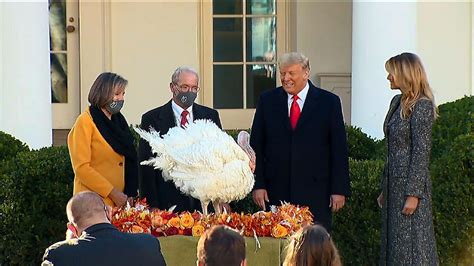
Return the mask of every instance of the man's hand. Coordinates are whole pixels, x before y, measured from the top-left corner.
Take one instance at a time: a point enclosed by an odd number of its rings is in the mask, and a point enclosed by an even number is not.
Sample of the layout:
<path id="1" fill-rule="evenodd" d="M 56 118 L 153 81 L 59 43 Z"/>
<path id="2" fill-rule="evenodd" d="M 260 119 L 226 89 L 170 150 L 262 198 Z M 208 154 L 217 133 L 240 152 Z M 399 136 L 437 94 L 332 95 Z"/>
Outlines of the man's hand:
<path id="1" fill-rule="evenodd" d="M 269 203 L 268 195 L 266 189 L 257 189 L 253 191 L 252 196 L 253 194 L 253 199 L 256 204 L 265 211 L 265 202 Z"/>
<path id="2" fill-rule="evenodd" d="M 340 195 L 333 194 L 330 198 L 330 203 L 329 207 L 332 207 L 332 211 L 335 212 L 336 212 L 344 206 L 345 202 L 345 197 L 344 195 Z"/>
<path id="3" fill-rule="evenodd" d="M 378 206 L 381 208 L 383 207 L 383 203 L 384 199 L 383 192 L 381 192 L 377 199 Z"/>
<path id="4" fill-rule="evenodd" d="M 403 214 L 406 215 L 413 215 L 418 205 L 419 201 L 420 200 L 416 197 L 412 196 L 407 196 L 404 207 L 402 211 Z"/>

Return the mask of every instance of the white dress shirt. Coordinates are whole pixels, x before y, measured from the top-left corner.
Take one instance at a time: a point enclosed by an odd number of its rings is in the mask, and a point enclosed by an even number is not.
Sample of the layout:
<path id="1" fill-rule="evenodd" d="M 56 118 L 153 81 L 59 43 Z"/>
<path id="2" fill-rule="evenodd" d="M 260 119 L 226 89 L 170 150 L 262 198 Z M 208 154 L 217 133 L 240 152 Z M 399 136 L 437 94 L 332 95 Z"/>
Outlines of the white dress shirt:
<path id="1" fill-rule="evenodd" d="M 299 97 L 297 101 L 298 106 L 299 104 L 300 110 L 302 112 L 305 100 L 307 96 L 307 94 L 309 90 L 309 83 L 307 82 L 305 86 L 297 95 Z M 290 114 L 291 105 L 293 101 L 293 95 L 287 93 L 288 95 L 288 117 Z"/>
<path id="2" fill-rule="evenodd" d="M 172 106 L 174 117 L 175 117 L 176 125 L 179 126 L 181 125 L 181 114 L 185 109 L 184 109 L 174 102 L 174 100 L 172 100 Z M 186 109 L 188 112 L 187 119 L 188 123 L 187 121 L 186 127 L 189 123 L 189 122 L 194 120 L 193 115 L 193 110 L 192 112 L 193 106 L 192 104 L 191 106 Z"/>

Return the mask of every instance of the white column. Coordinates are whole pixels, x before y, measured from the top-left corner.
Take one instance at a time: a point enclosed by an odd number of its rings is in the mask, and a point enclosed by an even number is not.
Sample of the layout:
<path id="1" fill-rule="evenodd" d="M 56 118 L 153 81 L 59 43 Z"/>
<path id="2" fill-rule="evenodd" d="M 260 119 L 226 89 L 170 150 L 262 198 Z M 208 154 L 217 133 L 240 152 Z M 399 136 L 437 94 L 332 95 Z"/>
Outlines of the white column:
<path id="1" fill-rule="evenodd" d="M 34 2 L 0 2 L 0 115 L 0 130 L 10 134 L 28 144 L 31 148 L 35 149 L 52 145 L 52 124 L 50 76 L 49 41 L 49 18 L 48 1 L 42 0 Z"/>
<path id="2" fill-rule="evenodd" d="M 383 138 L 383 123 L 391 98 L 400 91 L 390 91 L 384 64 L 389 58 L 403 52 L 416 52 L 417 24 L 417 2 L 394 2 L 353 1 L 352 52 L 352 125 L 361 127 L 364 132 L 371 136 L 379 139 Z"/>

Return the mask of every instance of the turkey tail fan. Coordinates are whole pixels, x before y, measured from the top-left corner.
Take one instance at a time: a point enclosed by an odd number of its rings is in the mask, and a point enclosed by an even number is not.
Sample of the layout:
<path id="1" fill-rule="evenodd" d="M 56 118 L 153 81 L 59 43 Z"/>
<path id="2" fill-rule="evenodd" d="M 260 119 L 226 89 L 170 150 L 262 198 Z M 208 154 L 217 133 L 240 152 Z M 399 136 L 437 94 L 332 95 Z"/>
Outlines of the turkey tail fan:
<path id="1" fill-rule="evenodd" d="M 162 138 L 159 133 L 154 128 L 150 127 L 150 131 L 149 132 L 138 127 L 134 127 L 134 129 L 141 138 L 147 141 L 151 148 L 152 152 L 159 155 L 162 153 L 162 149 L 164 148 L 164 143 Z M 142 165 L 147 164 L 148 166 L 151 162 L 152 157 L 150 160 L 145 161 L 141 163 Z"/>

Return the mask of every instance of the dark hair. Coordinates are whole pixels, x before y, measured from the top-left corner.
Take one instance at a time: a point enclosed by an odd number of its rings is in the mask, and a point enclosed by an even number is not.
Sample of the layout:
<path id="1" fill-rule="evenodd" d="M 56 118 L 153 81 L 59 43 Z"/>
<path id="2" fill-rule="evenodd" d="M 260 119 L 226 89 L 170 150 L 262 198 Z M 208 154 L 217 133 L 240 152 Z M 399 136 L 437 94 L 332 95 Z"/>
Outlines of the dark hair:
<path id="1" fill-rule="evenodd" d="M 96 79 L 91 87 L 90 91 L 88 95 L 88 99 L 89 103 L 93 106 L 99 107 L 99 108 L 103 107 L 107 104 L 112 101 L 116 89 L 120 90 L 124 90 L 128 83 L 124 78 L 117 74 L 109 72 L 104 72 L 99 75 Z"/>
<path id="2" fill-rule="evenodd" d="M 239 266 L 245 258 L 246 255 L 245 250 L 245 240 L 239 233 L 227 226 L 218 225 L 210 228 L 200 237 L 197 248 L 197 253 L 198 261 L 207 266 L 218 266 L 222 265 L 231 266 Z"/>
<path id="3" fill-rule="evenodd" d="M 342 266 L 338 252 L 329 234 L 323 226 L 319 225 L 310 225 L 302 228 L 293 236 L 290 243 L 288 244 L 287 249 L 286 257 L 283 265 L 288 266 Z"/>

